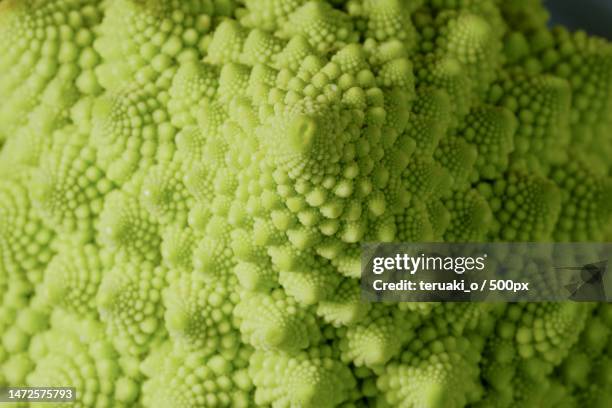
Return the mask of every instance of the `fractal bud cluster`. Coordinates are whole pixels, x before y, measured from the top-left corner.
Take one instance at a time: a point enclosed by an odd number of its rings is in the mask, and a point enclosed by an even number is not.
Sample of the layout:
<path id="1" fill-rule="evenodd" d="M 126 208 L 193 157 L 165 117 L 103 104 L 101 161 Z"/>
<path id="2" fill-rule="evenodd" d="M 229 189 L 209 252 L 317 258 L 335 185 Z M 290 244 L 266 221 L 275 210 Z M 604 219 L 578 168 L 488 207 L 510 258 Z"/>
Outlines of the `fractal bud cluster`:
<path id="1" fill-rule="evenodd" d="M 547 26 L 547 13 L 538 0 L 1 0 L 0 17 L 0 386 L 75 386 L 78 407 L 253 407 L 298 408 L 355 407 L 451 408 L 458 407 L 612 407 L 612 305 L 591 303 L 364 303 L 359 292 L 361 242 L 600 241 L 612 239 L 612 45 L 602 39 Z"/>

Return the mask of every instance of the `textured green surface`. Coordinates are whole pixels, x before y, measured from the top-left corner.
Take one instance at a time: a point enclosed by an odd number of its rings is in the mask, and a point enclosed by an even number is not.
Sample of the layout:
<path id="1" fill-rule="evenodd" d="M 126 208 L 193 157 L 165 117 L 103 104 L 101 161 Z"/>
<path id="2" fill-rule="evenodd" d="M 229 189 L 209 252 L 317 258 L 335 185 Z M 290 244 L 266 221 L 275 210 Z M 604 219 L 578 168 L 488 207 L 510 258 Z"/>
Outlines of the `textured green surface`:
<path id="1" fill-rule="evenodd" d="M 357 0 L 343 1 L 265 0 L 3 0 L 0 9 L 0 385 L 75 386 L 79 407 L 315 407 L 608 407 L 612 405 L 612 306 L 580 303 L 490 305 L 438 303 L 365 304 L 359 301 L 360 242 L 373 241 L 601 241 L 612 239 L 612 44 L 584 33 L 546 28 L 547 13 L 536 0 Z"/>

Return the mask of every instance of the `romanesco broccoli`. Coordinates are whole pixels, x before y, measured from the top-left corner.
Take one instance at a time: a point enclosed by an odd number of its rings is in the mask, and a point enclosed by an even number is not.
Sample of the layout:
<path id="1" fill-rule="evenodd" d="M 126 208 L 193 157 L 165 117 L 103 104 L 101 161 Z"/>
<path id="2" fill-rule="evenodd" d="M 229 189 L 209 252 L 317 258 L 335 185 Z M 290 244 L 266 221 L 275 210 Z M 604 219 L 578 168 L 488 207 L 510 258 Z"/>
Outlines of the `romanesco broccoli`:
<path id="1" fill-rule="evenodd" d="M 75 386 L 77 407 L 270 407 L 277 408 L 374 407 L 431 408 L 454 407 L 608 407 L 612 405 L 612 305 L 586 303 L 481 304 L 445 303 L 363 303 L 360 298 L 360 243 L 368 241 L 604 241 L 612 238 L 612 47 L 606 40 L 546 25 L 547 13 L 538 0 L 1 0 L 0 7 L 0 386 Z"/>

